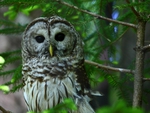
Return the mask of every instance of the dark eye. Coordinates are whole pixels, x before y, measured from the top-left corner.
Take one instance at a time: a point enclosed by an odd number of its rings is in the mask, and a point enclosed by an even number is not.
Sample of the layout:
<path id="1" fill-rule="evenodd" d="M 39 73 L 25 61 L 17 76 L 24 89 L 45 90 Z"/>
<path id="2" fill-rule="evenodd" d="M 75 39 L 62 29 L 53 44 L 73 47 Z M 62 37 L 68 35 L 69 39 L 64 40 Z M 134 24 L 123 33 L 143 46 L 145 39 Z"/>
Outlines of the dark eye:
<path id="1" fill-rule="evenodd" d="M 63 41 L 65 37 L 65 34 L 61 33 L 59 33 L 55 35 L 55 40 L 58 41 Z"/>
<path id="2" fill-rule="evenodd" d="M 35 39 L 38 43 L 40 43 L 44 42 L 45 38 L 44 36 L 36 36 Z"/>

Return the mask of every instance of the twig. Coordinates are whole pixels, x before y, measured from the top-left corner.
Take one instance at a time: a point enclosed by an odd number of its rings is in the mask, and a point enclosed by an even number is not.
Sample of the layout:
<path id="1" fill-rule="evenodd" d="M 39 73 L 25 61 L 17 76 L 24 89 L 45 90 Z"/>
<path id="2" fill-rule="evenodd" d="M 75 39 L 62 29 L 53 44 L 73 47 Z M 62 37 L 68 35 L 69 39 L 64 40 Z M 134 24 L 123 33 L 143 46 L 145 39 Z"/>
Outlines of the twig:
<path id="1" fill-rule="evenodd" d="M 135 7 L 131 7 L 131 9 L 135 15 L 136 15 L 139 19 L 140 15 L 134 8 Z M 130 1 L 128 0 L 125 1 L 129 4 L 130 4 Z"/>
<path id="2" fill-rule="evenodd" d="M 150 81 L 150 78 L 143 78 L 143 81 Z"/>
<path id="3" fill-rule="evenodd" d="M 150 51 L 150 44 L 145 46 L 142 48 L 142 52 L 143 50 L 145 52 L 146 50 L 146 52 L 149 51 Z"/>
<path id="4" fill-rule="evenodd" d="M 125 29 L 127 30 L 123 30 L 125 31 L 115 40 L 110 43 L 110 45 L 112 45 L 117 42 L 119 41 L 117 40 L 120 40 L 124 34 L 128 31 L 129 28 Z"/>
<path id="5" fill-rule="evenodd" d="M 88 64 L 96 66 L 98 68 L 99 68 L 112 71 L 125 73 L 129 73 L 134 74 L 134 70 L 125 69 L 121 68 L 116 68 L 108 66 L 107 66 L 100 64 L 97 63 L 92 61 L 86 60 L 85 59 L 85 63 L 89 63 Z"/>
<path id="6" fill-rule="evenodd" d="M 2 113 L 10 113 L 12 112 L 5 110 L 1 105 L 0 107 L 0 111 L 2 111 Z"/>
<path id="7" fill-rule="evenodd" d="M 119 24 L 127 26 L 134 28 L 137 28 L 137 25 L 129 23 L 116 20 L 111 19 L 100 15 L 98 15 L 94 13 L 90 12 L 86 10 L 81 9 L 76 6 L 72 5 L 69 4 L 60 0 L 56 0 L 56 2 L 58 2 L 69 7 L 77 10 L 81 12 L 83 12 L 93 16 L 99 19 L 101 19 L 105 20 Z"/>

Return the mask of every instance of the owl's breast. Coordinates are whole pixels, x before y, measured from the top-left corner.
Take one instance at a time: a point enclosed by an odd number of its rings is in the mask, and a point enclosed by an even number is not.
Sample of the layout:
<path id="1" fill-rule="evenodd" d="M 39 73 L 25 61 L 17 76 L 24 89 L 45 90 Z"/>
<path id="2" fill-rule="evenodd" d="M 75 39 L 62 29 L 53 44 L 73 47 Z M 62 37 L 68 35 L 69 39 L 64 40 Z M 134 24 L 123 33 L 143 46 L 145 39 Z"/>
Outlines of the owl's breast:
<path id="1" fill-rule="evenodd" d="M 76 95 L 77 97 L 75 85 L 76 84 L 73 80 L 75 79 L 75 75 L 74 77 L 73 73 L 70 73 L 66 78 L 60 79 L 56 77 L 47 76 L 45 77 L 32 78 L 31 76 L 26 77 L 26 80 L 24 77 L 24 97 L 29 110 L 38 112 L 44 110 L 51 108 L 60 103 L 66 98 L 73 98 L 73 100 Z"/>

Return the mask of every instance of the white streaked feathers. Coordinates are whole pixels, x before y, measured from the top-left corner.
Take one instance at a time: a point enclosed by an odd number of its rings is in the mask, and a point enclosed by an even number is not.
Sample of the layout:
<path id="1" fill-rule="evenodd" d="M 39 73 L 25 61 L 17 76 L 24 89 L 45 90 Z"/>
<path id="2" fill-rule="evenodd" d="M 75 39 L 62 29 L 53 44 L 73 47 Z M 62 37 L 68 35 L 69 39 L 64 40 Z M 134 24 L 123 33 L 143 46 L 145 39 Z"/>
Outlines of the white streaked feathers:
<path id="1" fill-rule="evenodd" d="M 39 80 L 37 79 L 31 78 L 33 77 L 28 77 L 25 83 L 28 86 L 24 88 L 24 96 L 27 103 L 33 106 L 28 106 L 29 108 L 27 109 L 32 110 L 34 110 L 33 109 L 38 112 L 41 109 L 45 109 L 54 107 L 54 106 L 63 101 L 63 99 L 70 97 L 71 98 L 76 98 L 76 102 L 78 99 L 78 102 L 81 98 L 76 92 L 75 84 L 74 81 L 75 77 L 73 73 L 69 72 L 67 76 L 68 76 L 61 80 L 58 78 L 53 78 L 50 76 L 45 77 L 43 80 L 43 82 L 39 82 Z M 34 89 L 30 90 L 31 86 Z M 47 102 L 47 99 L 49 99 L 49 102 Z M 36 97 L 39 96 L 39 98 Z M 32 81 L 34 82 L 29 82 Z M 35 91 L 37 92 L 32 92 Z M 33 96 L 30 96 L 31 95 Z M 39 107 L 36 107 L 37 106 Z M 35 109 L 36 108 L 38 109 Z"/>

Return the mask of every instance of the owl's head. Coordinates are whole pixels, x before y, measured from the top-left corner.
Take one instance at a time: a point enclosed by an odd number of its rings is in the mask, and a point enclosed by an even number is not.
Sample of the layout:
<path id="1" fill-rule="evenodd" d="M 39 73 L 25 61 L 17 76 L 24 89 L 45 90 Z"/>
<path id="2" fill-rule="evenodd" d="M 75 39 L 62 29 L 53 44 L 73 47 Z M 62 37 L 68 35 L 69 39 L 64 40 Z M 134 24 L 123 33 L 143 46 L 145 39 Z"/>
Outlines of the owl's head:
<path id="1" fill-rule="evenodd" d="M 48 58 L 55 57 L 61 58 L 64 57 L 71 57 L 69 56 L 76 57 L 83 57 L 83 46 L 82 48 L 83 43 L 80 37 L 77 32 L 71 24 L 67 21 L 57 16 L 54 16 L 49 18 L 43 17 L 41 17 L 34 20 L 28 25 L 24 33 L 22 40 L 22 56 L 24 60 L 26 60 L 32 58 L 40 58 L 44 56 L 45 57 L 50 57 Z"/>

